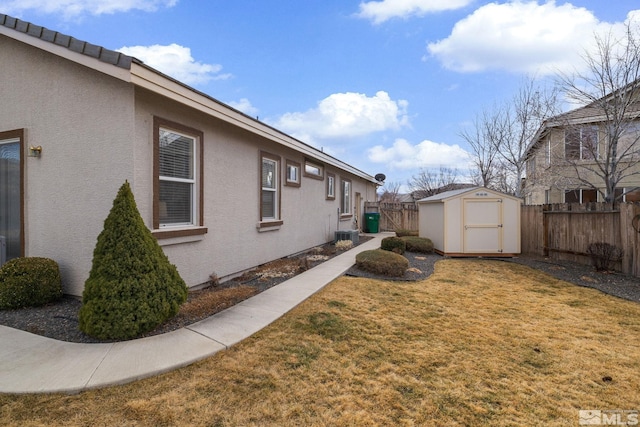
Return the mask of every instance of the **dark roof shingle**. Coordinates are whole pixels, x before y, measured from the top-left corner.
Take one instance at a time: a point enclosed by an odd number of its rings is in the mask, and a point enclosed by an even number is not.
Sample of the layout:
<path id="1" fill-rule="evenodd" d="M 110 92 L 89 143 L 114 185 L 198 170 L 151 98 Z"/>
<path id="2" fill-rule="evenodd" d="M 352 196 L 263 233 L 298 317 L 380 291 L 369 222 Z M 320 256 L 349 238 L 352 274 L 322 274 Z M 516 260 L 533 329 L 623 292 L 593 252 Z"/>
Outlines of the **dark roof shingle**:
<path id="1" fill-rule="evenodd" d="M 66 48 L 70 50 L 99 60 L 106 63 L 111 64 L 124 69 L 130 69 L 133 58 L 124 54 L 82 41 L 61 33 L 49 30 L 45 28 L 4 14 L 0 14 L 0 25 L 14 30 Z"/>

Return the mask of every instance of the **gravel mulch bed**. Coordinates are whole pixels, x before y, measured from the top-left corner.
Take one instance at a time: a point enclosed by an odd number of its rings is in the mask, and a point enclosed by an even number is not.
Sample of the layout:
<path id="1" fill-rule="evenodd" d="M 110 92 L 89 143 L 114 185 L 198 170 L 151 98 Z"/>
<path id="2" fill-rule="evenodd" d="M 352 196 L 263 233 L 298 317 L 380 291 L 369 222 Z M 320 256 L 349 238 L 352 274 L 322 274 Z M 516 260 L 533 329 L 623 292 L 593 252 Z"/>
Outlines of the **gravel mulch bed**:
<path id="1" fill-rule="evenodd" d="M 274 261 L 247 272 L 238 278 L 198 291 L 190 291 L 187 302 L 182 306 L 179 314 L 141 337 L 147 337 L 173 331 L 197 322 L 213 315 L 249 297 L 283 282 L 300 273 L 342 253 L 336 250 L 333 244 L 325 244 L 301 255 Z M 82 304 L 78 297 L 65 296 L 58 301 L 39 307 L 31 307 L 15 310 L 0 310 L 0 324 L 58 340 L 79 343 L 96 343 L 109 342 L 88 336 L 79 329 L 78 313 Z M 228 290 L 226 300 L 217 300 L 200 308 L 186 311 L 182 309 L 191 302 L 197 303 L 199 299 L 213 300 L 208 293 L 215 293 Z M 369 241 L 372 237 L 360 236 L 358 245 Z M 250 287 L 254 291 L 249 293 L 245 290 L 236 292 L 235 288 Z M 303 262 L 303 258 L 309 259 Z"/>
<path id="2" fill-rule="evenodd" d="M 78 314 L 81 304 L 80 300 L 70 297 L 65 297 L 58 302 L 41 307 L 0 311 L 0 325 L 8 326 L 59 340 L 80 343 L 93 343 L 102 342 L 86 335 L 78 329 Z M 591 266 L 528 256 L 521 256 L 515 258 L 499 260 L 525 265 L 544 272 L 562 280 L 581 286 L 597 289 L 608 294 L 640 303 L 640 278 L 618 273 L 606 273 L 596 272 Z M 360 270 L 354 266 L 344 275 L 384 280 L 415 281 L 427 279 L 433 272 L 435 263 L 444 258 L 436 254 L 420 254 L 406 252 L 405 256 L 409 259 L 410 269 L 403 278 L 393 278 L 373 274 Z M 299 272 L 284 276 L 264 275 L 257 269 L 236 280 L 198 292 L 190 292 L 189 301 L 196 299 L 205 293 L 242 285 L 253 287 L 259 293 L 288 279 Z M 172 331 L 196 322 L 239 302 L 246 297 L 235 296 L 210 308 L 206 312 L 182 313 L 144 336 L 150 336 Z M 336 255 L 334 252 L 322 259 L 311 262 L 307 267 L 311 268 Z"/>
<path id="3" fill-rule="evenodd" d="M 528 256 L 521 256 L 510 259 L 503 259 L 506 261 L 518 263 L 544 272 L 559 279 L 581 286 L 597 289 L 607 294 L 635 302 L 640 302 L 640 278 L 633 276 L 617 272 L 597 272 L 591 265 L 583 265 L 566 261 L 552 260 L 548 258 Z"/>
<path id="4" fill-rule="evenodd" d="M 355 266 L 352 267 L 344 274 L 348 276 L 359 277 L 392 281 L 414 281 L 423 280 L 429 277 L 434 272 L 434 264 L 439 260 L 443 259 L 443 257 L 433 253 L 429 254 L 419 253 L 405 252 L 404 255 L 409 261 L 409 268 L 403 277 L 392 277 L 374 274 L 360 269 Z"/>

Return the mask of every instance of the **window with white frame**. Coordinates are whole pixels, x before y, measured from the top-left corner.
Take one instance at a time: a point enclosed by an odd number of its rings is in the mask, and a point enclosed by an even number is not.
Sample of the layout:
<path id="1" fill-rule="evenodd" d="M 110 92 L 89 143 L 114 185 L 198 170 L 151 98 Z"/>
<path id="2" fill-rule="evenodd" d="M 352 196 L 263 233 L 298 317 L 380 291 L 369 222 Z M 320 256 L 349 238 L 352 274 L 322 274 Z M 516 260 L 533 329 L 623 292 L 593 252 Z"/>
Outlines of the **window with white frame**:
<path id="1" fill-rule="evenodd" d="M 597 190 L 593 189 L 576 189 L 572 190 L 566 190 L 564 194 L 564 203 L 586 203 L 597 202 Z"/>
<path id="2" fill-rule="evenodd" d="M 352 215 L 351 190 L 351 180 L 341 179 L 341 188 L 342 192 L 341 197 L 341 215 Z"/>
<path id="3" fill-rule="evenodd" d="M 261 193 L 260 216 L 262 222 L 272 222 L 280 220 L 280 185 L 278 177 L 279 173 L 280 157 L 262 152 L 261 157 Z"/>
<path id="4" fill-rule="evenodd" d="M 615 198 L 617 202 L 623 201 L 629 203 L 635 203 L 640 202 L 640 188 L 636 187 L 632 187 L 628 188 L 616 188 L 614 194 L 615 194 Z"/>
<path id="5" fill-rule="evenodd" d="M 154 123 L 156 183 L 154 193 L 154 228 L 158 229 L 174 227 L 197 226 L 202 226 L 202 186 L 200 182 L 202 165 L 201 153 L 202 149 L 202 132 L 163 119 L 155 118 Z"/>

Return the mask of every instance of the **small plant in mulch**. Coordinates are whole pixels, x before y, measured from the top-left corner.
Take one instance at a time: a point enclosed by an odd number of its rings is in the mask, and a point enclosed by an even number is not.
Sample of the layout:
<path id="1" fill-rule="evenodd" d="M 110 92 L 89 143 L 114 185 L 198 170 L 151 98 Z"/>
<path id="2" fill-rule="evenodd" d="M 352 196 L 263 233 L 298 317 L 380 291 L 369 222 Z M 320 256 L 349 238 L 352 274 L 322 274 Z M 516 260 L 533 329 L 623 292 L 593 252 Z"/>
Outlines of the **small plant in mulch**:
<path id="1" fill-rule="evenodd" d="M 360 254 L 356 255 L 356 266 L 360 269 L 371 273 L 394 277 L 403 277 L 409 266 L 408 259 L 403 256 L 393 252 L 381 249 L 362 251 Z"/>
<path id="2" fill-rule="evenodd" d="M 43 305 L 61 298 L 63 294 L 59 266 L 54 260 L 38 257 L 23 257 L 10 260 L 0 268 L 0 309 L 16 309 L 26 307 L 34 307 Z"/>
<path id="3" fill-rule="evenodd" d="M 335 248 L 339 251 L 345 251 L 350 249 L 353 248 L 353 242 L 350 240 L 340 240 L 335 243 Z"/>
<path id="4" fill-rule="evenodd" d="M 614 263 L 621 261 L 624 252 L 619 247 L 603 242 L 596 242 L 588 245 L 587 252 L 591 258 L 592 264 L 597 271 L 612 271 Z"/>
<path id="5" fill-rule="evenodd" d="M 390 236 L 392 237 L 386 237 L 382 239 L 381 244 L 381 249 L 386 251 L 390 251 L 402 255 L 406 250 L 406 243 L 402 238 L 398 237 Z"/>
<path id="6" fill-rule="evenodd" d="M 309 257 L 302 257 L 298 258 L 285 258 L 276 260 L 262 265 L 246 273 L 235 281 L 245 282 L 257 279 L 260 281 L 266 281 L 279 278 L 288 278 L 305 271 L 311 267 Z"/>
<path id="7" fill-rule="evenodd" d="M 406 243 L 406 251 L 410 252 L 425 253 L 433 253 L 434 247 L 433 242 L 427 238 L 423 238 L 415 236 L 406 236 L 400 238 Z"/>

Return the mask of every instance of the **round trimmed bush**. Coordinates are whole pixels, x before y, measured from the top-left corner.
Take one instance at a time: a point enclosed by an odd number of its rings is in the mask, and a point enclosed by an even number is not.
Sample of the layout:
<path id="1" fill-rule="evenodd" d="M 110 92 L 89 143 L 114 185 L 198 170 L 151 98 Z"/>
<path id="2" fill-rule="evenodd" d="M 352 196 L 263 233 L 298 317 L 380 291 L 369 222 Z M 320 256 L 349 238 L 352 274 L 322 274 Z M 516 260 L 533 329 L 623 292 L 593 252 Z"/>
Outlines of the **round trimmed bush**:
<path id="1" fill-rule="evenodd" d="M 430 239 L 412 236 L 402 237 L 406 245 L 406 251 L 410 252 L 425 253 L 432 253 L 434 249 L 433 243 Z"/>
<path id="2" fill-rule="evenodd" d="M 387 237 L 382 239 L 381 244 L 381 249 L 388 251 L 394 252 L 401 255 L 406 251 L 406 245 L 405 241 L 398 237 Z"/>
<path id="3" fill-rule="evenodd" d="M 379 249 L 364 251 L 356 255 L 356 266 L 362 270 L 381 275 L 396 277 L 402 277 L 409 267 L 409 262 L 405 257 L 396 253 L 390 251 Z"/>
<path id="4" fill-rule="evenodd" d="M 4 264 L 0 270 L 0 309 L 13 309 L 40 306 L 59 299 L 63 294 L 60 273 L 58 264 L 51 259 L 38 257 L 24 257 L 13 259 Z"/>

